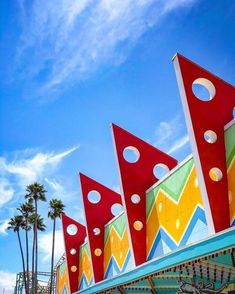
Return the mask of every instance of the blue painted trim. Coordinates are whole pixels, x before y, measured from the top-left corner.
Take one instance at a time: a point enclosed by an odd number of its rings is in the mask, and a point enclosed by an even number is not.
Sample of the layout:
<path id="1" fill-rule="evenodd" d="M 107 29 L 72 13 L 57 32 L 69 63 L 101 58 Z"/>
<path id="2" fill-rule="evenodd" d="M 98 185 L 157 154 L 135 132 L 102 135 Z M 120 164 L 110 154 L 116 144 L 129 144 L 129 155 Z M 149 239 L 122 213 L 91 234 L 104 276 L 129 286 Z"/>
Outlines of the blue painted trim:
<path id="1" fill-rule="evenodd" d="M 122 274 L 115 277 L 98 283 L 88 288 L 76 293 L 83 294 L 90 294 L 105 290 L 115 286 L 130 282 L 130 281 L 142 278 L 142 277 L 147 276 L 168 267 L 171 267 L 200 257 L 206 255 L 216 252 L 235 245 L 235 226 L 229 229 L 220 233 L 218 233 L 209 238 L 205 240 L 182 248 L 164 256 L 150 261 L 142 265 L 137 267 L 133 270 Z"/>
<path id="2" fill-rule="evenodd" d="M 180 243 L 179 247 L 186 245 L 198 220 L 201 220 L 206 226 L 207 224 L 205 215 L 205 211 L 200 207 L 197 207 L 197 208 L 193 216 L 189 225 L 183 238 Z"/>
<path id="3" fill-rule="evenodd" d="M 181 247 L 187 244 L 187 242 L 191 235 L 195 226 L 197 221 L 200 220 L 206 225 L 206 221 L 205 214 L 204 210 L 200 207 L 197 207 L 184 235 L 179 245 L 176 244 L 165 231 L 162 227 L 158 232 L 157 236 L 152 247 L 149 255 L 147 259 L 148 260 L 150 260 L 154 258 L 154 256 L 156 249 L 160 241 L 163 240 L 166 244 L 171 250 L 175 250 L 176 248 Z"/>
<path id="4" fill-rule="evenodd" d="M 170 249 L 173 250 L 177 248 L 177 245 L 175 243 L 165 231 L 164 229 L 160 228 L 158 232 L 157 236 L 155 240 L 149 255 L 147 259 L 148 260 L 150 260 L 154 258 L 154 256 L 156 249 L 161 241 L 163 240 Z"/>
<path id="5" fill-rule="evenodd" d="M 68 293 L 67 289 L 65 285 L 62 291 L 62 294 L 68 294 L 69 292 Z"/>
<path id="6" fill-rule="evenodd" d="M 88 282 L 84 273 L 82 276 L 82 280 L 81 278 L 78 289 L 80 290 L 83 285 L 83 288 L 87 288 L 87 287 L 91 286 L 91 285 L 93 282 L 93 278 L 91 278 L 91 280 L 89 284 L 88 283 Z M 85 287 L 84 285 L 85 283 Z"/>
<path id="7" fill-rule="evenodd" d="M 104 279 L 107 279 L 110 271 L 112 268 L 113 267 L 117 274 L 119 274 L 125 271 L 131 256 L 130 251 L 129 251 L 127 255 L 126 259 L 122 268 L 121 269 L 119 268 L 117 263 L 114 257 L 112 256 L 109 263 L 108 267 L 104 276 Z"/>

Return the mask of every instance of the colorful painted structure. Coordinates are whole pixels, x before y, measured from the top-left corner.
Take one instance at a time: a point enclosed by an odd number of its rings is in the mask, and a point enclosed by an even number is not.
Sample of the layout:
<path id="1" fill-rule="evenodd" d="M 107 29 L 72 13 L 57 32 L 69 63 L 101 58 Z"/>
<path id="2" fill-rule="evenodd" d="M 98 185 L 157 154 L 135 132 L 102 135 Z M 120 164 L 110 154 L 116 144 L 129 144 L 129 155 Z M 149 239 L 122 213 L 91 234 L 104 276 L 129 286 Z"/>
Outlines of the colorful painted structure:
<path id="1" fill-rule="evenodd" d="M 62 218 L 67 262 L 57 269 L 57 293 L 199 293 L 235 293 L 235 122 L 234 118 L 235 100 L 235 88 L 177 53 L 173 60 L 179 86 L 193 154 L 178 164 L 175 159 L 115 125 L 112 128 L 122 190 L 121 195 L 82 174 L 80 178 L 86 223 L 85 227 L 63 214 Z M 204 101 L 194 89 L 195 83 L 205 87 L 209 94 L 208 101 Z M 121 204 L 125 208 L 123 212 L 114 217 L 112 211 Z M 161 179 L 158 174 L 158 169 L 165 170 L 165 174 Z M 132 152 L 133 158 L 128 157 L 128 152 Z"/>

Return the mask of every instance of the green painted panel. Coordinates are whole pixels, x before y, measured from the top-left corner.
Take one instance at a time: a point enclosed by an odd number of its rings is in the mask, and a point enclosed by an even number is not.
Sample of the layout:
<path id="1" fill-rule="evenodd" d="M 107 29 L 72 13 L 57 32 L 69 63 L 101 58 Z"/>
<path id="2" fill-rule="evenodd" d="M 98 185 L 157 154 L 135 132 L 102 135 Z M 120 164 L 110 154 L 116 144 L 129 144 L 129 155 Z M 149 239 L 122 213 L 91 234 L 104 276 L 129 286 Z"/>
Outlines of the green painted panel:
<path id="1" fill-rule="evenodd" d="M 229 127 L 225 132 L 225 140 L 226 152 L 227 166 L 229 166 L 232 160 L 235 156 L 235 123 Z"/>
<path id="2" fill-rule="evenodd" d="M 86 251 L 86 252 L 90 258 L 90 251 L 88 246 L 88 242 L 87 242 L 85 243 L 84 244 L 80 246 L 79 257 L 80 258 L 81 258 L 84 251 Z"/>
<path id="3" fill-rule="evenodd" d="M 126 228 L 126 221 L 124 213 L 121 214 L 107 225 L 105 228 L 105 244 L 106 242 L 111 229 L 114 228 L 118 234 L 120 238 L 122 237 L 124 232 Z"/>
<path id="4" fill-rule="evenodd" d="M 63 276 L 66 266 L 66 262 L 64 261 L 60 266 L 60 276 Z"/>
<path id="5" fill-rule="evenodd" d="M 157 194 L 160 189 L 164 190 L 173 200 L 177 201 L 179 198 L 191 171 L 194 165 L 193 158 L 192 158 L 188 161 L 162 182 L 153 189 L 147 193 L 147 218 L 149 214 L 153 205 L 155 198 Z"/>

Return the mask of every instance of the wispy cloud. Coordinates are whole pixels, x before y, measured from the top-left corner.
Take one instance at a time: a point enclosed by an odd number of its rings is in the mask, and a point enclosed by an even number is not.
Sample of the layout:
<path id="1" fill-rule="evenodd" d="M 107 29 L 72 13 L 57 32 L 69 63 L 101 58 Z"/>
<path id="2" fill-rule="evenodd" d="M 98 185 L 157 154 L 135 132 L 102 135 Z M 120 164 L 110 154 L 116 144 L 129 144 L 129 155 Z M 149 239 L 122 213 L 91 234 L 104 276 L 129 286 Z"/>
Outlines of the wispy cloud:
<path id="1" fill-rule="evenodd" d="M 19 184 L 24 187 L 29 184 L 39 179 L 43 176 L 45 172 L 51 171 L 58 166 L 62 159 L 70 154 L 76 150 L 79 147 L 77 146 L 60 153 L 51 152 L 47 153 L 40 152 L 29 158 L 20 158 L 20 152 L 16 159 L 9 162 L 5 157 L 0 157 L 0 169 L 6 173 L 13 175 L 17 178 Z"/>
<path id="2" fill-rule="evenodd" d="M 175 152 L 179 150 L 185 146 L 187 143 L 188 145 L 189 140 L 189 136 L 187 135 L 184 136 L 175 141 L 175 143 L 173 145 L 167 153 L 170 154 Z"/>
<path id="3" fill-rule="evenodd" d="M 198 0 L 127 0 L 123 1 L 111 0 L 82 0 L 78 1 L 70 0 L 63 0 L 59 2 L 55 0 L 43 2 L 39 0 L 36 0 L 29 5 L 27 1 L 20 1 L 20 8 L 23 26 L 17 53 L 18 71 L 27 79 L 32 76 L 35 83 L 36 81 L 39 91 L 39 96 L 46 92 L 52 92 L 57 90 L 67 82 L 87 78 L 92 73 L 102 66 L 111 65 L 117 65 L 123 62 L 128 54 L 129 49 L 133 47 L 141 36 L 150 28 L 160 23 L 163 17 L 178 9 L 192 6 Z"/>
<path id="4" fill-rule="evenodd" d="M 58 198 L 67 203 L 77 198 L 77 202 L 79 198 L 77 189 L 74 191 L 71 186 L 69 182 L 64 179 L 60 179 L 60 180 L 53 178 L 46 178 L 43 180 L 47 183 L 51 190 L 51 198 Z"/>
<path id="5" fill-rule="evenodd" d="M 14 190 L 11 185 L 9 181 L 5 178 L 1 177 L 0 180 L 0 207 L 1 207 L 6 203 L 11 200 L 14 194 Z"/>
<path id="6" fill-rule="evenodd" d="M 155 132 L 156 141 L 154 143 L 155 146 L 161 149 L 165 152 L 169 154 L 174 154 L 181 150 L 182 148 L 187 146 L 189 142 L 189 138 L 187 134 L 184 133 L 182 119 L 178 114 L 177 116 L 168 121 L 164 121 L 160 123 Z"/>
<path id="7" fill-rule="evenodd" d="M 45 178 L 45 182 L 51 187 L 54 192 L 55 195 L 64 195 L 65 191 L 64 188 L 65 187 L 56 180 L 54 179 L 49 180 L 51 179 Z"/>
<path id="8" fill-rule="evenodd" d="M 48 159 L 48 163 L 54 164 L 55 163 L 57 164 L 60 160 L 67 156 L 78 149 L 79 147 L 79 145 L 78 145 L 76 146 L 75 146 L 65 151 L 54 155 L 50 158 Z"/>
<path id="9" fill-rule="evenodd" d="M 45 185 L 48 191 L 47 198 L 55 197 L 63 200 L 61 201 L 71 201 L 72 197 L 77 197 L 77 191 L 73 191 L 68 182 L 68 188 L 65 180 L 62 185 L 59 181 L 54 178 L 58 177 L 62 181 L 64 176 L 60 176 L 59 168 L 66 157 L 77 150 L 79 147 L 78 145 L 59 152 L 52 151 L 48 152 L 41 152 L 29 149 L 21 151 L 14 152 L 5 156 L 0 157 L 0 206 L 1 210 L 0 229 L 0 235 L 7 235 L 7 230 L 9 218 L 13 216 L 16 212 L 16 208 L 22 200 L 24 202 L 25 186 L 35 181 L 37 181 Z M 48 233 L 40 234 L 39 243 L 40 254 L 42 255 L 44 265 L 47 266 L 51 255 L 51 245 L 52 233 Z M 55 257 L 59 258 L 64 251 L 63 240 L 60 230 L 56 230 L 56 240 Z M 47 209 L 41 209 L 40 212 L 48 228 L 51 227 L 51 221 L 47 219 Z M 0 273 L 0 290 L 1 288 L 1 271 Z M 73 212 L 77 211 L 77 207 L 72 209 Z M 5 284 L 2 284 L 2 290 L 4 287 L 7 289 Z"/>
<path id="10" fill-rule="evenodd" d="M 42 255 L 42 260 L 43 262 L 47 262 L 50 261 L 51 257 L 52 239 L 52 232 L 48 232 L 50 233 L 44 233 L 40 235 L 39 236 L 39 248 Z M 59 259 L 65 251 L 64 247 L 64 243 L 62 231 L 60 230 L 56 230 L 55 237 L 56 240 L 55 245 L 55 259 Z"/>
<path id="11" fill-rule="evenodd" d="M 7 235 L 7 229 L 9 225 L 8 226 L 9 219 L 7 219 L 3 221 L 0 223 L 0 234 Z"/>
<path id="12" fill-rule="evenodd" d="M 78 149 L 79 145 L 66 150 L 59 153 L 51 152 L 38 152 L 32 156 L 32 150 L 28 150 L 20 152 L 16 152 L 14 160 L 9 160 L 5 157 L 0 157 L 0 170 L 1 174 L 0 181 L 0 207 L 9 202 L 13 198 L 14 194 L 21 193 L 25 190 L 26 185 L 28 185 L 36 181 L 43 181 L 45 177 L 51 176 L 56 169 L 64 158 L 73 152 Z M 17 190 L 17 193 L 14 192 Z"/>
<path id="13" fill-rule="evenodd" d="M 16 278 L 16 274 L 14 273 L 9 272 L 5 271 L 0 271 L 0 287 L 1 293 L 4 293 L 3 290 L 5 289 L 5 294 L 9 294 L 13 292 L 14 289 L 12 288 L 15 286 Z"/>

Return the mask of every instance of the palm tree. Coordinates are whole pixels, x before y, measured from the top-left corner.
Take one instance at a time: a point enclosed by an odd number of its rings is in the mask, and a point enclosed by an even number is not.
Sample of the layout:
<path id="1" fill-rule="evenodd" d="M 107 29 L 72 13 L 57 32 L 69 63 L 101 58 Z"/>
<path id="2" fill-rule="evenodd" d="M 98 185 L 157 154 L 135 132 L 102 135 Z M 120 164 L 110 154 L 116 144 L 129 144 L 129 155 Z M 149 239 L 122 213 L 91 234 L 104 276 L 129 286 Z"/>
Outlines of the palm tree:
<path id="1" fill-rule="evenodd" d="M 38 201 L 46 201 L 46 197 L 45 193 L 47 192 L 44 188 L 44 186 L 36 182 L 32 184 L 27 186 L 26 189 L 27 195 L 26 193 L 25 198 L 29 200 L 30 203 L 34 202 L 35 212 L 36 216 L 38 213 Z M 32 274 L 35 273 L 35 281 L 33 282 L 34 290 L 35 290 L 34 293 L 36 293 L 37 285 L 37 277 L 38 257 L 38 242 L 37 229 L 38 225 L 37 224 L 38 218 L 36 217 L 33 225 L 34 231 L 34 242 L 33 240 L 35 247 L 35 271 L 33 267 L 32 270 Z M 34 256 L 34 252 L 33 250 L 33 254 Z"/>
<path id="2" fill-rule="evenodd" d="M 31 226 L 29 222 L 29 218 L 32 213 L 34 212 L 34 208 L 32 204 L 29 202 L 24 202 L 26 203 L 21 204 L 19 208 L 16 209 L 20 211 L 24 221 L 22 225 L 22 227 L 25 231 L 26 249 L 26 257 L 27 275 L 27 292 L 29 293 L 29 256 L 29 252 L 28 235 L 28 231 L 31 230 Z"/>
<path id="3" fill-rule="evenodd" d="M 34 226 L 36 222 L 37 224 L 37 230 L 34 231 L 45 231 L 46 227 L 46 226 L 42 217 L 41 217 L 38 213 L 36 218 L 36 213 L 34 213 L 29 216 L 29 223 L 33 225 Z M 35 238 L 33 238 L 32 258 L 32 293 L 37 293 L 37 291 L 35 291 L 37 285 L 35 285 L 35 277 L 34 272 L 35 274 L 34 268 L 35 250 Z"/>
<path id="4" fill-rule="evenodd" d="M 53 277 L 54 259 L 54 252 L 55 238 L 56 220 L 58 218 L 60 218 L 61 214 L 64 210 L 65 206 L 60 199 L 51 199 L 49 203 L 49 208 L 48 217 L 52 219 L 53 223 L 53 231 L 52 246 L 51 265 L 51 278 L 50 289 L 49 293 L 51 294 L 52 292 Z"/>
<path id="5" fill-rule="evenodd" d="M 28 294 L 26 280 L 25 267 L 24 254 L 23 252 L 21 240 L 19 231 L 23 223 L 23 217 L 21 215 L 17 215 L 10 219 L 10 221 L 8 223 L 8 228 L 6 229 L 13 230 L 17 235 L 18 241 L 20 249 L 22 261 L 23 271 L 23 275 L 24 281 L 26 294 L 27 292 Z"/>

